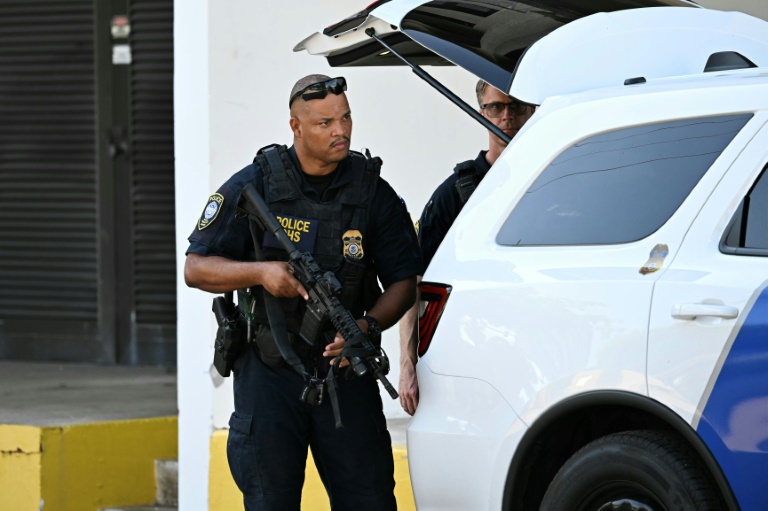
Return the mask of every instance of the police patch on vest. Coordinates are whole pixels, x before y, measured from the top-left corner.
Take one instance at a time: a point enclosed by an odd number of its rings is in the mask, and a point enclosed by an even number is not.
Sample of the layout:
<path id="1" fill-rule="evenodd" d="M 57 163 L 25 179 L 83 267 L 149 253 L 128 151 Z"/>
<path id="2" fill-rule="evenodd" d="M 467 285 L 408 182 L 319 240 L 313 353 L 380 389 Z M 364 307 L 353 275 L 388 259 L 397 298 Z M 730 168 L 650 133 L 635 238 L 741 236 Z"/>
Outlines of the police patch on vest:
<path id="1" fill-rule="evenodd" d="M 224 201 L 224 197 L 220 193 L 216 193 L 210 196 L 201 216 L 198 223 L 198 229 L 202 230 L 208 227 L 216 219 L 219 212 Z"/>
<path id="2" fill-rule="evenodd" d="M 318 221 L 316 220 L 290 216 L 286 215 L 275 215 L 278 221 L 292 242 L 296 245 L 298 250 L 302 252 L 313 252 L 318 228 Z M 283 248 L 271 232 L 267 232 L 264 237 L 262 246 L 281 249 Z"/>
<path id="3" fill-rule="evenodd" d="M 364 251 L 362 245 L 362 234 L 357 230 L 347 230 L 342 237 L 344 244 L 344 257 L 348 260 L 353 261 L 357 261 L 362 259 L 364 255 Z"/>

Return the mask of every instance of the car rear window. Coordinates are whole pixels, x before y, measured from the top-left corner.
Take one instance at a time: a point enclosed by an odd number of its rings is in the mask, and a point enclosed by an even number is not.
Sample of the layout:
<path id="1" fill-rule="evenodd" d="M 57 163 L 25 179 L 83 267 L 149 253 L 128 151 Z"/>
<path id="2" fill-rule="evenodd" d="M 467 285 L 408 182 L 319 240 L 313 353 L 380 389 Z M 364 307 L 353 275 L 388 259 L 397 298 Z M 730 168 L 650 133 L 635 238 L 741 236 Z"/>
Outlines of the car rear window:
<path id="1" fill-rule="evenodd" d="M 750 191 L 743 200 L 730 223 L 721 247 L 721 251 L 730 254 L 767 256 L 768 252 L 768 167 L 767 165 Z"/>
<path id="2" fill-rule="evenodd" d="M 734 115 L 673 121 L 623 129 L 594 136 L 578 142 L 559 155 L 541 174 L 527 191 L 505 222 L 497 236 L 497 243 L 510 246 L 606 244 L 626 243 L 644 238 L 659 229 L 673 214 L 713 163 L 753 115 L 749 114 Z"/>

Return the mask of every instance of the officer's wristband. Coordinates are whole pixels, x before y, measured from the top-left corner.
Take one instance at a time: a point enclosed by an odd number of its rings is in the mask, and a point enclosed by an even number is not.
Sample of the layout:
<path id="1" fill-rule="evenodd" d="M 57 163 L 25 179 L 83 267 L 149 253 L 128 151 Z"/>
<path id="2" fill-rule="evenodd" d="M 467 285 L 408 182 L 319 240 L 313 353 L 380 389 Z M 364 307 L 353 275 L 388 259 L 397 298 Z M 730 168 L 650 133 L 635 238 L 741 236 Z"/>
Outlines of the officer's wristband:
<path id="1" fill-rule="evenodd" d="M 381 340 L 381 327 L 379 323 L 376 319 L 371 316 L 366 315 L 361 318 L 368 323 L 368 331 L 367 333 L 372 342 L 380 346 Z"/>

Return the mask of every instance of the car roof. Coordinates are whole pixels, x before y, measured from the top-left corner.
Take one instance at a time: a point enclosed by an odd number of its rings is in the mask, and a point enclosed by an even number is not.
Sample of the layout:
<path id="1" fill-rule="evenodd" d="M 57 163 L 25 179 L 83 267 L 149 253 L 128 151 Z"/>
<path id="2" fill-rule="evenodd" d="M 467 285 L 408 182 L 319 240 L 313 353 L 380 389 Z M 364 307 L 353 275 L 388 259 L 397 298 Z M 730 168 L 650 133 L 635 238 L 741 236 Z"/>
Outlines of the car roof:
<path id="1" fill-rule="evenodd" d="M 723 111 L 742 108 L 745 103 L 745 94 L 751 110 L 768 110 L 768 68 L 751 68 L 691 75 L 653 79 L 643 83 L 608 87 L 549 98 L 543 105 L 550 111 L 578 104 L 609 99 L 617 99 L 641 96 L 651 96 L 677 91 L 696 92 L 704 95 L 711 93 Z M 761 92 L 753 94 L 746 94 L 739 90 L 743 88 Z"/>
<path id="2" fill-rule="evenodd" d="M 649 8 L 609 13 L 601 13 L 577 20 L 545 36 L 531 46 L 518 64 L 508 91 L 511 96 L 532 104 L 540 104 L 548 97 L 608 87 L 640 83 L 659 78 L 693 75 L 738 68 L 768 68 L 768 22 L 739 12 L 725 12 L 705 9 Z"/>

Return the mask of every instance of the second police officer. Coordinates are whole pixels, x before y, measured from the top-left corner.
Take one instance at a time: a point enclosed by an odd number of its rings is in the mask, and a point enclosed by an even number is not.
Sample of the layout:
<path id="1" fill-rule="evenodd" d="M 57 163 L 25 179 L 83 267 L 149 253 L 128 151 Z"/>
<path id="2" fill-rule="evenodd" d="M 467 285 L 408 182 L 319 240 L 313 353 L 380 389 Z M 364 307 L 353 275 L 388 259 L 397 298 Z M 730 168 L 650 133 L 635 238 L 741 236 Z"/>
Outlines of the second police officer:
<path id="1" fill-rule="evenodd" d="M 418 237 L 424 268 L 428 266 L 449 229 L 474 190 L 506 147 L 507 143 L 488 130 L 489 150 L 480 151 L 477 158 L 457 164 L 452 174 L 435 190 L 423 211 L 417 225 Z M 512 139 L 534 113 L 534 107 L 517 101 L 481 79 L 476 86 L 476 95 L 481 114 Z M 418 334 L 418 302 L 405 315 L 400 323 L 400 339 L 401 345 L 399 393 L 402 407 L 410 416 L 414 414 L 418 404 L 418 385 L 415 366 L 417 358 Z"/>

